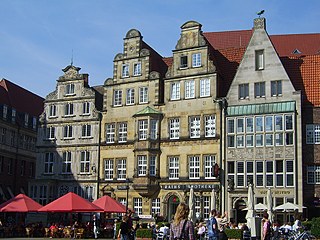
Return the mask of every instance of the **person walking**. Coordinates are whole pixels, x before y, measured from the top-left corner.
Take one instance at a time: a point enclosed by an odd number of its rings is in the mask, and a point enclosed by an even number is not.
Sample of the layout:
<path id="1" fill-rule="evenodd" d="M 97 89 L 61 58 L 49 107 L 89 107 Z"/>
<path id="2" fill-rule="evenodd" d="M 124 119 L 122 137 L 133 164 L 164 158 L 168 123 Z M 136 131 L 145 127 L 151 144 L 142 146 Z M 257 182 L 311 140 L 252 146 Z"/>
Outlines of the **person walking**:
<path id="1" fill-rule="evenodd" d="M 262 240 L 270 240 L 271 238 L 271 224 L 268 218 L 269 216 L 267 212 L 264 212 L 263 215 L 262 224 L 263 222 L 262 231 Z"/>
<path id="2" fill-rule="evenodd" d="M 218 236 L 219 232 L 218 225 L 216 218 L 216 209 L 212 209 L 214 210 L 211 210 L 211 217 L 207 220 L 206 224 L 208 233 L 209 240 L 218 240 Z"/>
<path id="3" fill-rule="evenodd" d="M 98 220 L 95 214 L 93 216 L 93 231 L 95 239 L 99 238 L 98 237 L 99 229 L 99 225 Z"/>
<path id="4" fill-rule="evenodd" d="M 172 240 L 195 240 L 194 227 L 193 223 L 189 220 L 188 219 L 189 212 L 189 208 L 187 204 L 185 203 L 180 203 L 177 208 L 174 217 L 172 224 L 171 222 L 170 231 L 170 235 L 169 239 Z"/>
<path id="5" fill-rule="evenodd" d="M 119 239 L 120 237 L 120 240 L 129 240 L 128 233 L 129 235 L 129 228 L 127 220 L 128 222 L 128 217 L 126 214 L 124 217 L 123 215 L 122 221 L 120 225 L 118 236 Z"/>

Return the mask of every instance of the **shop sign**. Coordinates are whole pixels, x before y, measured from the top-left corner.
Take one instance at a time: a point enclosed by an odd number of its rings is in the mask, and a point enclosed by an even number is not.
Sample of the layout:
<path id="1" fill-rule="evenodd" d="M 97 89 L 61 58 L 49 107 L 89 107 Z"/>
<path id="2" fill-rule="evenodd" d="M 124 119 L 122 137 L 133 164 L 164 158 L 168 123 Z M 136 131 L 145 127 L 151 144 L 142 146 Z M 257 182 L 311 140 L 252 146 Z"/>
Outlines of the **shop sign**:
<path id="1" fill-rule="evenodd" d="M 190 190 L 190 189 L 192 186 L 194 190 L 211 190 L 216 188 L 218 188 L 214 186 L 219 186 L 216 184 L 188 184 L 184 185 L 161 185 L 161 188 L 167 190 Z"/>

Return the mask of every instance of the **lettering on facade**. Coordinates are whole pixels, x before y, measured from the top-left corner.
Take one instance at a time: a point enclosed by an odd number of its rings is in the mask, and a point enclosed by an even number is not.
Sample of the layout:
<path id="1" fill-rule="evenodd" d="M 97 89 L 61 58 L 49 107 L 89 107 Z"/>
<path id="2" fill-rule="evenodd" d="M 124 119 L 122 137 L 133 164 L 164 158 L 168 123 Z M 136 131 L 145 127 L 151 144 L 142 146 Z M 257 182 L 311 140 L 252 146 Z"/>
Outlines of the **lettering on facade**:
<path id="1" fill-rule="evenodd" d="M 194 190 L 200 190 L 206 189 L 211 190 L 215 188 L 216 184 L 205 184 L 207 185 L 199 184 L 190 184 L 185 185 L 162 185 L 161 188 L 167 190 L 190 190 L 190 189 L 192 186 Z"/>
<path id="2" fill-rule="evenodd" d="M 279 190 L 272 191 L 272 194 L 277 195 L 288 195 L 292 194 L 291 191 L 280 190 Z M 260 191 L 260 194 L 267 194 L 267 190 L 262 190 L 264 191 Z"/>

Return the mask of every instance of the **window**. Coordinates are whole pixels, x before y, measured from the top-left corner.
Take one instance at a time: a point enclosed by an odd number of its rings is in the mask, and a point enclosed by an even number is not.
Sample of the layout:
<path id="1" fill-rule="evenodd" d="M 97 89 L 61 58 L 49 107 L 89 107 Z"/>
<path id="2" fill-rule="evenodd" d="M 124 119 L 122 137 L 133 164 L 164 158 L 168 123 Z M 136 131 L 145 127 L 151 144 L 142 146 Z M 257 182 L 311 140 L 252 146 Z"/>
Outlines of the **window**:
<path id="1" fill-rule="evenodd" d="M 139 102 L 140 104 L 147 103 L 148 103 L 148 87 L 142 87 L 140 88 L 139 89 Z"/>
<path id="2" fill-rule="evenodd" d="M 46 174 L 51 174 L 53 173 L 54 159 L 54 153 L 52 152 L 47 152 L 46 154 L 45 152 L 45 157 L 44 172 Z"/>
<path id="3" fill-rule="evenodd" d="M 209 219 L 210 215 L 210 202 L 211 204 L 210 197 L 208 196 L 203 196 L 203 218 L 205 219 Z"/>
<path id="4" fill-rule="evenodd" d="M 156 174 L 156 163 L 157 157 L 156 155 L 152 155 L 148 158 L 150 158 L 150 163 L 149 170 L 150 176 L 155 176 Z"/>
<path id="5" fill-rule="evenodd" d="M 142 215 L 142 198 L 136 198 L 132 199 L 135 201 L 133 201 L 134 205 L 134 212 L 138 215 Z"/>
<path id="6" fill-rule="evenodd" d="M 192 54 L 192 67 L 200 67 L 201 65 L 201 53 L 194 53 L 196 54 Z"/>
<path id="7" fill-rule="evenodd" d="M 194 116 L 189 118 L 189 128 L 190 138 L 200 138 L 200 116 Z"/>
<path id="8" fill-rule="evenodd" d="M 237 147 L 239 148 L 240 147 L 244 147 L 244 135 L 237 135 L 236 139 L 237 141 Z"/>
<path id="9" fill-rule="evenodd" d="M 266 116 L 265 119 L 265 131 L 268 132 L 273 132 L 273 116 Z"/>
<path id="10" fill-rule="evenodd" d="M 134 67 L 133 72 L 134 70 L 133 74 L 134 76 L 138 76 L 141 75 L 141 62 L 136 63 L 134 65 Z"/>
<path id="11" fill-rule="evenodd" d="M 198 156 L 190 156 L 188 157 L 189 165 L 189 179 L 199 179 L 200 177 L 200 157 Z"/>
<path id="12" fill-rule="evenodd" d="M 135 96 L 134 97 L 135 93 L 134 89 L 127 89 L 126 101 L 126 105 L 133 105 L 135 101 L 134 102 L 135 98 L 134 100 Z"/>
<path id="13" fill-rule="evenodd" d="M 259 83 L 255 83 L 254 86 L 254 90 L 255 98 L 258 98 L 265 97 L 265 82 L 257 82 Z"/>
<path id="14" fill-rule="evenodd" d="M 249 84 L 239 84 L 239 99 L 242 99 L 249 98 Z"/>
<path id="15" fill-rule="evenodd" d="M 283 187 L 284 185 L 284 171 L 283 160 L 276 160 L 275 164 L 275 168 L 276 176 L 275 183 L 277 187 Z"/>
<path id="16" fill-rule="evenodd" d="M 308 166 L 307 169 L 307 183 L 310 184 L 320 184 L 320 166 Z"/>
<path id="17" fill-rule="evenodd" d="M 13 160 L 11 157 L 8 161 L 8 166 L 7 164 L 8 168 L 8 174 L 11 175 L 13 174 Z"/>
<path id="18" fill-rule="evenodd" d="M 215 137 L 216 132 L 215 117 L 214 115 L 208 115 L 204 117 L 205 133 L 205 137 Z"/>
<path id="19" fill-rule="evenodd" d="M 157 139 L 158 135 L 158 121 L 156 120 L 150 120 L 150 139 L 154 140 Z"/>
<path id="20" fill-rule="evenodd" d="M 63 158 L 62 169 L 62 173 L 71 173 L 72 154 L 70 151 L 66 151 L 68 152 L 63 152 Z"/>
<path id="21" fill-rule="evenodd" d="M 173 118 L 169 120 L 169 135 L 170 139 L 179 139 L 180 131 L 180 119 L 178 118 Z"/>
<path id="22" fill-rule="evenodd" d="M 264 68 L 264 50 L 257 50 L 255 53 L 255 65 L 256 70 L 263 70 Z"/>
<path id="23" fill-rule="evenodd" d="M 237 118 L 237 133 L 244 133 L 244 118 Z"/>
<path id="24" fill-rule="evenodd" d="M 281 96 L 282 94 L 282 81 L 280 80 L 276 81 L 271 81 L 271 96 Z"/>
<path id="25" fill-rule="evenodd" d="M 152 203 L 151 210 L 152 215 L 156 215 L 155 214 L 159 215 L 160 213 L 160 198 L 154 198 L 156 199 L 152 199 Z"/>
<path id="26" fill-rule="evenodd" d="M 26 161 L 24 160 L 21 161 L 20 171 L 20 175 L 23 176 L 25 175 L 26 169 Z"/>
<path id="27" fill-rule="evenodd" d="M 14 109 L 12 109 L 12 119 L 11 119 L 14 124 L 16 120 L 16 110 Z"/>
<path id="28" fill-rule="evenodd" d="M 263 162 L 261 161 L 257 161 L 256 164 L 256 186 L 258 187 L 262 187 L 264 183 L 263 181 L 264 177 L 264 169 Z"/>
<path id="29" fill-rule="evenodd" d="M 275 136 L 275 145 L 278 146 L 283 146 L 283 133 L 276 133 Z"/>
<path id="30" fill-rule="evenodd" d="M 237 161 L 236 163 L 237 167 L 237 171 L 236 178 L 237 179 L 236 184 L 237 187 L 244 187 L 245 185 L 244 167 L 244 162 L 240 161 Z"/>
<path id="31" fill-rule="evenodd" d="M 114 169 L 113 168 L 113 159 L 106 159 L 105 162 L 105 180 L 113 180 Z"/>
<path id="32" fill-rule="evenodd" d="M 175 83 L 171 83 L 171 98 L 169 99 L 174 100 L 179 100 L 180 98 L 180 82 L 173 82 Z"/>
<path id="33" fill-rule="evenodd" d="M 306 143 L 309 144 L 320 144 L 320 125 L 318 124 L 307 124 L 306 127 Z"/>
<path id="34" fill-rule="evenodd" d="M 227 137 L 227 141 L 228 147 L 235 147 L 235 135 L 234 137 L 235 129 L 235 119 L 227 119 L 227 132 L 228 136 Z"/>
<path id="35" fill-rule="evenodd" d="M 75 92 L 75 86 L 72 82 L 71 84 L 67 84 L 66 87 L 66 95 L 73 95 Z"/>
<path id="36" fill-rule="evenodd" d="M 64 127 L 64 138 L 72 138 L 73 136 L 73 131 L 71 130 L 73 130 L 71 125 L 68 125 Z"/>
<path id="37" fill-rule="evenodd" d="M 6 143 L 6 133 L 7 131 L 6 130 L 8 129 L 4 128 L 0 128 L 0 139 L 1 143 Z"/>
<path id="38" fill-rule="evenodd" d="M 181 56 L 180 59 L 180 68 L 187 68 L 188 66 L 188 60 L 187 56 Z"/>
<path id="39" fill-rule="evenodd" d="M 265 179 L 266 181 L 265 186 L 270 187 L 274 186 L 273 185 L 273 174 L 274 172 L 273 161 L 266 161 L 266 179 Z"/>
<path id="40" fill-rule="evenodd" d="M 50 127 L 46 129 L 47 131 L 47 139 L 51 140 L 55 139 L 55 127 Z"/>
<path id="41" fill-rule="evenodd" d="M 254 145 L 254 135 L 250 134 L 247 134 L 246 137 L 246 147 L 253 147 Z"/>
<path id="42" fill-rule="evenodd" d="M 32 117 L 32 128 L 35 130 L 37 126 L 37 118 L 36 117 Z"/>
<path id="43" fill-rule="evenodd" d="M 273 146 L 273 134 L 266 134 L 265 137 L 265 145 L 268 146 Z"/>
<path id="44" fill-rule="evenodd" d="M 200 82 L 200 97 L 206 97 L 210 96 L 210 79 L 201 79 Z"/>
<path id="45" fill-rule="evenodd" d="M 121 106 L 122 104 L 122 90 L 114 90 L 114 106 Z"/>
<path id="46" fill-rule="evenodd" d="M 248 181 L 254 182 L 254 165 L 253 161 L 246 161 L 246 178 L 247 176 L 246 186 L 248 186 Z"/>
<path id="47" fill-rule="evenodd" d="M 254 128 L 253 117 L 247 117 L 246 120 L 246 132 L 248 133 L 252 133 L 254 132 Z"/>
<path id="48" fill-rule="evenodd" d="M 42 184 L 39 188 L 39 204 L 44 205 L 46 205 L 47 201 L 47 186 L 43 185 Z"/>
<path id="49" fill-rule="evenodd" d="M 106 124 L 106 143 L 114 143 L 115 141 L 115 124 L 113 123 L 109 124 Z"/>
<path id="50" fill-rule="evenodd" d="M 294 164 L 293 160 L 286 160 L 286 187 L 293 187 L 294 185 Z"/>
<path id="51" fill-rule="evenodd" d="M 5 105 L 3 105 L 3 118 L 6 119 L 7 117 L 8 111 L 8 107 Z"/>
<path id="52" fill-rule="evenodd" d="M 65 114 L 66 116 L 70 116 L 73 115 L 73 103 L 67 103 L 65 106 Z"/>
<path id="53" fill-rule="evenodd" d="M 89 115 L 90 113 L 90 102 L 83 102 L 83 114 L 85 115 Z"/>
<path id="54" fill-rule="evenodd" d="M 172 156 L 168 158 L 169 164 L 169 179 L 179 179 L 179 157 L 177 156 Z"/>
<path id="55" fill-rule="evenodd" d="M 118 159 L 117 162 L 117 179 L 120 180 L 125 180 L 126 178 L 126 159 Z"/>
<path id="56" fill-rule="evenodd" d="M 260 132 L 264 131 L 264 128 L 263 117 L 256 117 L 255 120 L 256 123 L 255 128 L 256 132 Z"/>
<path id="57" fill-rule="evenodd" d="M 56 105 L 50 105 L 49 108 L 49 117 L 55 117 L 56 115 Z"/>
<path id="58" fill-rule="evenodd" d="M 127 123 L 119 123 L 118 127 L 119 131 L 119 143 L 123 142 L 127 142 Z"/>
<path id="59" fill-rule="evenodd" d="M 145 155 L 139 155 L 138 158 L 138 176 L 146 176 L 147 172 L 147 156 Z"/>
<path id="60" fill-rule="evenodd" d="M 204 165 L 204 174 L 206 179 L 208 178 L 212 178 L 215 177 L 214 172 L 214 167 L 216 163 L 216 159 L 214 155 L 206 155 L 203 157 Z"/>
<path id="61" fill-rule="evenodd" d="M 138 128 L 139 132 L 138 137 L 139 140 L 145 140 L 147 139 L 148 127 L 148 121 L 146 120 L 139 120 L 138 123 Z"/>
<path id="62" fill-rule="evenodd" d="M 256 147 L 260 147 L 263 146 L 264 142 L 263 138 L 264 140 L 264 135 L 262 134 L 257 134 L 255 135 L 256 143 Z"/>
<path id="63" fill-rule="evenodd" d="M 123 64 L 122 67 L 122 77 L 129 77 L 129 64 Z"/>
<path id="64" fill-rule="evenodd" d="M 82 128 L 82 137 L 91 137 L 91 125 L 83 125 Z"/>
<path id="65" fill-rule="evenodd" d="M 275 118 L 275 131 L 283 131 L 283 116 L 281 115 L 276 115 Z"/>
<path id="66" fill-rule="evenodd" d="M 28 127 L 29 123 L 29 116 L 26 112 L 24 115 L 24 126 L 27 127 Z"/>
<path id="67" fill-rule="evenodd" d="M 234 182 L 235 176 L 235 162 L 231 161 L 228 161 L 227 163 L 227 167 L 228 181 L 233 180 Z"/>
<path id="68" fill-rule="evenodd" d="M 80 165 L 80 172 L 83 173 L 90 173 L 90 152 L 88 151 L 83 151 L 79 154 L 81 154 Z"/>
<path id="69" fill-rule="evenodd" d="M 186 81 L 185 84 L 185 98 L 187 99 L 194 98 L 195 96 L 195 81 L 193 80 L 188 80 L 190 81 Z"/>

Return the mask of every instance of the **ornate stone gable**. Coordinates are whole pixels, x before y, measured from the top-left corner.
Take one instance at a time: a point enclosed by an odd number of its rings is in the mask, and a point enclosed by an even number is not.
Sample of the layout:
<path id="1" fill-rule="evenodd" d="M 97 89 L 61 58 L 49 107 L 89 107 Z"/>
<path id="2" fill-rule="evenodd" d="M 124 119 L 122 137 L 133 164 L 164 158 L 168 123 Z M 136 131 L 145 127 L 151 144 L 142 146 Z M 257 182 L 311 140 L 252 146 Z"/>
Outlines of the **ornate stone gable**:
<path id="1" fill-rule="evenodd" d="M 182 31 L 181 32 L 180 39 L 179 39 L 175 49 L 178 50 L 195 47 L 205 46 L 206 42 L 202 34 L 201 27 L 202 25 L 195 21 L 189 21 L 182 25 L 181 27 Z"/>

